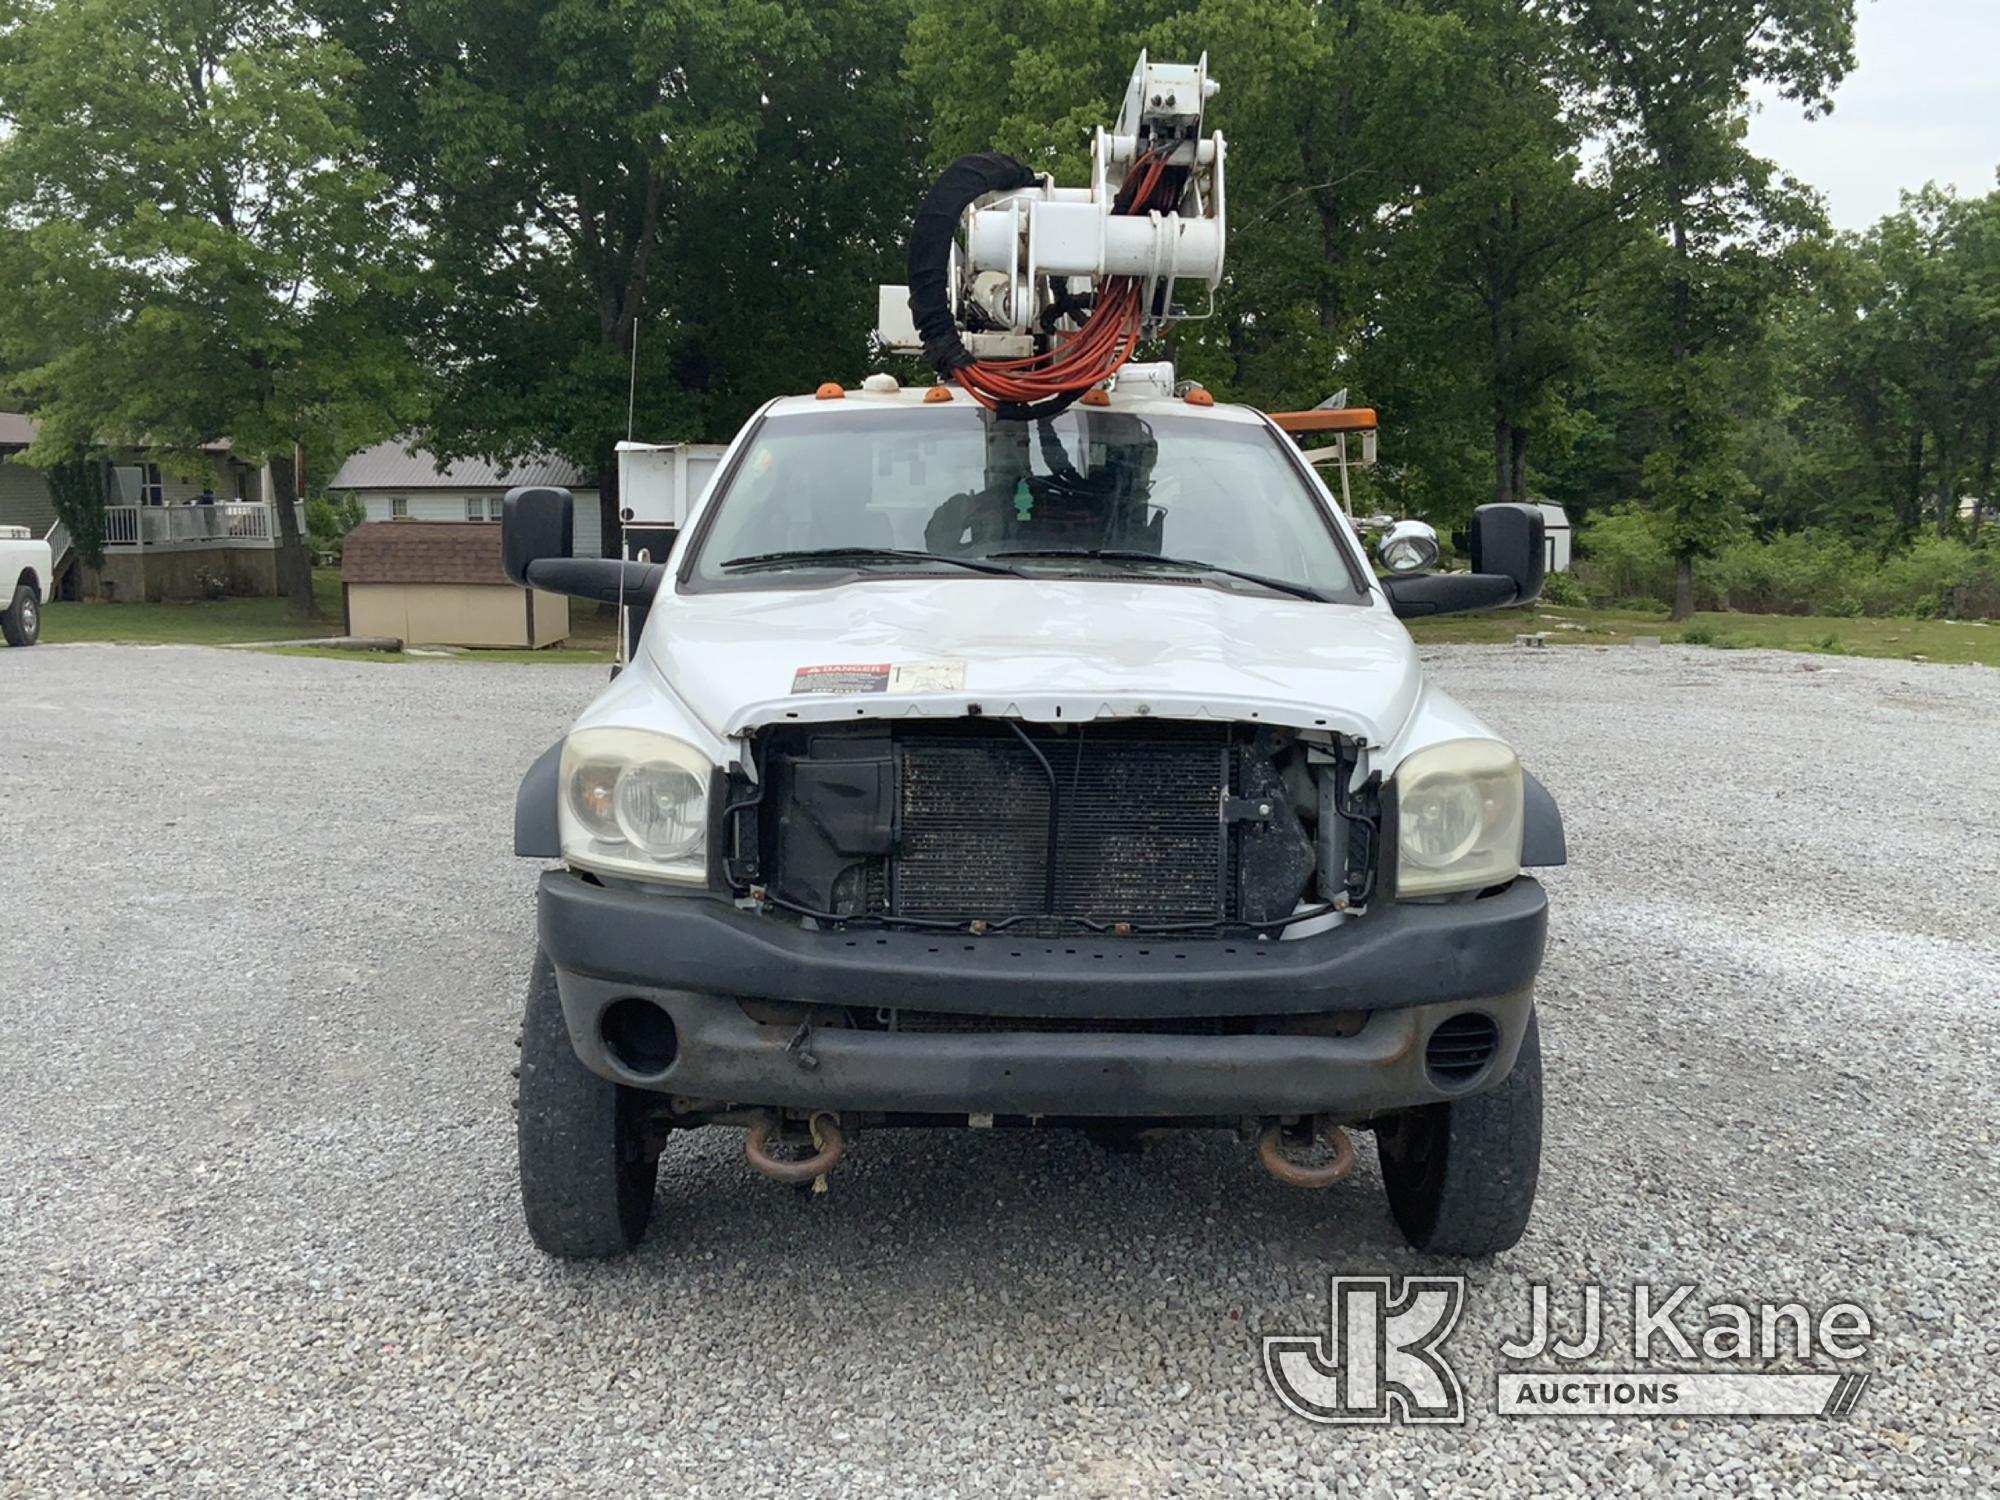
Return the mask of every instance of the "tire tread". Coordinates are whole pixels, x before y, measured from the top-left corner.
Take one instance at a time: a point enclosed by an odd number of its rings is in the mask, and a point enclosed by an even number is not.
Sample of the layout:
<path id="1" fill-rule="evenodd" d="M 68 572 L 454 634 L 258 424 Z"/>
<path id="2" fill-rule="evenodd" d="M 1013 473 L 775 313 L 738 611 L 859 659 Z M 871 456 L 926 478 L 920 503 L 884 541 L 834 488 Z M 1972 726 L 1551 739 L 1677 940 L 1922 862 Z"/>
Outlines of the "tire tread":
<path id="1" fill-rule="evenodd" d="M 1444 1166 L 1434 1194 L 1425 1195 L 1422 1185 L 1384 1156 L 1382 1173 L 1394 1216 L 1410 1245 L 1427 1253 L 1480 1258 L 1513 1247 L 1524 1234 L 1531 1216 L 1539 1177 L 1543 1120 L 1543 1084 L 1538 1018 L 1532 1011 L 1515 1063 L 1505 1079 L 1487 1091 L 1440 1106 L 1426 1106 L 1442 1124 L 1438 1148 L 1444 1152 Z"/>
<path id="2" fill-rule="evenodd" d="M 530 981 L 520 1044 L 517 1130 L 522 1207 L 531 1238 L 547 1253 L 564 1259 L 594 1259 L 624 1254 L 640 1241 L 651 1215 L 657 1171 L 656 1159 L 633 1159 L 637 1137 L 623 1088 L 587 1070 L 576 1056 L 563 1015 L 553 969 L 545 953 L 538 953 Z"/>

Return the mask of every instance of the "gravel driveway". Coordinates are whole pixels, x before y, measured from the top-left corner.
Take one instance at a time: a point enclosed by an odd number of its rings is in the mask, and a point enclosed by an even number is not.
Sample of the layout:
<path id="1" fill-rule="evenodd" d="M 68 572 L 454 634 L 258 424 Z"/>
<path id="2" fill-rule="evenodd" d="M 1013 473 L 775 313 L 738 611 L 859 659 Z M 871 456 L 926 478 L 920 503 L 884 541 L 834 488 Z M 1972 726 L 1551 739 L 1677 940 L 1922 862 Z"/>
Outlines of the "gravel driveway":
<path id="1" fill-rule="evenodd" d="M 314 661 L 204 649 L 72 647 L 0 653 L 0 1493 L 769 1496 L 1603 1494 L 1717 1483 L 1733 1493 L 1994 1493 L 2000 1462 L 1996 1059 L 2000 1059 L 2000 671 L 1691 649 L 1436 650 L 1431 669 L 1516 744 L 1566 809 L 1573 865 L 1553 874 L 1553 942 L 1541 992 L 1550 1109 L 1541 1203 L 1526 1241 L 1471 1275 L 1467 1313 L 1450 1346 L 1475 1410 L 1464 1430 L 1316 1428 L 1284 1413 L 1260 1377 L 1257 1336 L 1324 1328 L 1328 1274 L 1423 1270 L 1389 1223 L 1368 1143 L 1354 1179 L 1318 1196 L 1274 1185 L 1233 1137 L 1181 1134 L 1122 1157 L 1065 1134 L 875 1132 L 814 1200 L 749 1175 L 734 1131 L 678 1138 L 668 1151 L 655 1230 L 627 1263 L 566 1268 L 530 1249 L 515 1206 L 509 1066 L 532 938 L 532 867 L 507 855 L 517 777 L 602 682 L 599 669 Z M 1529 1282 L 1549 1281 L 1567 1318 L 1588 1279 L 1622 1310 L 1632 1282 L 1701 1283 L 1699 1295 L 1859 1301 L 1875 1319 L 1868 1393 L 1846 1421 L 1502 1419 L 1490 1414 L 1497 1342 L 1524 1327 Z M 1622 1314 L 1610 1318 L 1607 1366 L 1628 1365 Z"/>

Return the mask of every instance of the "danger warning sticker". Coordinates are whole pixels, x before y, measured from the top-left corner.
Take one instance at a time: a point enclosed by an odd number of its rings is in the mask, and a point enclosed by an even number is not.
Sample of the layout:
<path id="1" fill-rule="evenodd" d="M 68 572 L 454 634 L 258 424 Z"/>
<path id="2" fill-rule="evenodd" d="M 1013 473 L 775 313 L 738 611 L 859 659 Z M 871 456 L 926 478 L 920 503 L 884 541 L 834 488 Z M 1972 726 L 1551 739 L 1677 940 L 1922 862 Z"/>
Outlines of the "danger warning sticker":
<path id="1" fill-rule="evenodd" d="M 792 694 L 833 694 L 837 695 L 953 691 L 964 687 L 965 665 L 961 659 L 905 663 L 853 664 L 826 664 L 797 668 L 791 688 Z"/>

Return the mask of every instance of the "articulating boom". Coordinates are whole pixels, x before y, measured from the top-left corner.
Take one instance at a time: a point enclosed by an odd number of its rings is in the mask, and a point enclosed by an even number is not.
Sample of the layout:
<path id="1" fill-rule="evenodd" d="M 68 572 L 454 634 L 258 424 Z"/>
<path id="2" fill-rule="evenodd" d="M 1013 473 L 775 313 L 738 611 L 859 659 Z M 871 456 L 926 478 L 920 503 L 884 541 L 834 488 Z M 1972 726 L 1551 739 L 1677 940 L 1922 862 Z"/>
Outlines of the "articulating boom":
<path id="1" fill-rule="evenodd" d="M 1223 271 L 1225 140 L 1201 134 L 1204 104 L 1217 90 L 1204 57 L 1194 65 L 1154 65 L 1141 53 L 1114 131 L 1094 134 L 1090 187 L 1062 188 L 1009 157 L 988 153 L 962 158 L 945 171 L 919 208 L 909 244 L 909 285 L 881 288 L 879 337 L 888 348 L 920 352 L 977 399 L 1011 416 L 1048 415 L 1110 377 L 1130 358 L 1140 339 L 1182 317 L 1207 315 Z M 1210 302 L 1194 315 L 1173 299 L 1179 280 L 1205 282 Z"/>

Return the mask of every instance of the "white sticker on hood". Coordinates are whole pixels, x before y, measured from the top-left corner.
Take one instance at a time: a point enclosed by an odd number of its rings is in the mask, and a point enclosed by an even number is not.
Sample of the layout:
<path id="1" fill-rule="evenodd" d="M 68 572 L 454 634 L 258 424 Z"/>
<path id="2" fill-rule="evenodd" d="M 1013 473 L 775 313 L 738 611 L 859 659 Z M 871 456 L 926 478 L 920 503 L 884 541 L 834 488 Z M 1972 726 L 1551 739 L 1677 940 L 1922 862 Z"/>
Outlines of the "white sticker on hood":
<path id="1" fill-rule="evenodd" d="M 892 692 L 942 692 L 963 690 L 965 678 L 965 662 L 961 659 L 943 659 L 934 661 L 895 664 L 892 669 L 888 690 Z"/>

